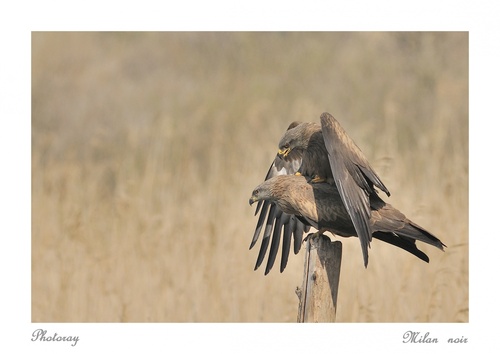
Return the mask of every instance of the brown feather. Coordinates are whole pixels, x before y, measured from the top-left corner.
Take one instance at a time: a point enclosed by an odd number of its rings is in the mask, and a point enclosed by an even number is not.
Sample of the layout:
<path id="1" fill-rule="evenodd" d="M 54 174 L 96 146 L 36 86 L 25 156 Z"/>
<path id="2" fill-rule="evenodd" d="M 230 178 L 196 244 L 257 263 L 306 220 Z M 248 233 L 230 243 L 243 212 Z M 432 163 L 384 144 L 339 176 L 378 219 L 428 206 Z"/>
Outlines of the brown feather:
<path id="1" fill-rule="evenodd" d="M 324 183 L 310 183 L 304 176 L 286 175 L 274 177 L 257 186 L 255 190 L 258 191 L 259 200 L 270 200 L 285 212 L 297 216 L 306 221 L 319 230 L 328 231 L 336 235 L 345 237 L 358 236 L 354 225 L 335 185 Z M 374 195 L 370 200 L 370 232 L 374 237 L 404 249 L 416 255 L 420 258 L 426 260 L 427 256 L 414 245 L 415 240 L 430 244 L 442 250 L 444 245 L 439 239 L 407 218 L 401 212 Z"/>

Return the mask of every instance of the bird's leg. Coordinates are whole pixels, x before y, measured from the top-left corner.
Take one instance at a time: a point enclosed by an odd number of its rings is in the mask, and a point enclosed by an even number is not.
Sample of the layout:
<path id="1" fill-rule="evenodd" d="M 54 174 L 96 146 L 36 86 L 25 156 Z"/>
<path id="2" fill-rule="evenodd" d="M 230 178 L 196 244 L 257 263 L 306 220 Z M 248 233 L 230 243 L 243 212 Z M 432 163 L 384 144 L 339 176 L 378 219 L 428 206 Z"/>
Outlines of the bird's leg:
<path id="1" fill-rule="evenodd" d="M 310 233 L 303 239 L 303 243 L 306 243 L 308 241 L 318 237 L 322 235 L 322 232 L 320 231 L 318 231 L 314 233 Z"/>

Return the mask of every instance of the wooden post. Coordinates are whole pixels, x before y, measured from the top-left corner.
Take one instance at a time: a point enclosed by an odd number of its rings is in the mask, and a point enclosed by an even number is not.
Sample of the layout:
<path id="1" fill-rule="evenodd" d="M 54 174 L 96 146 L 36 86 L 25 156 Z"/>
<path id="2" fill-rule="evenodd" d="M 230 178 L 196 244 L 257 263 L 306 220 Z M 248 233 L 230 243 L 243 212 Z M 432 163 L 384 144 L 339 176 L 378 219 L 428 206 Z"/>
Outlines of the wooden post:
<path id="1" fill-rule="evenodd" d="M 296 292 L 299 298 L 299 306 L 297 322 L 335 322 L 337 303 L 337 298 L 341 264 L 342 252 L 342 245 L 340 241 L 331 242 L 327 236 L 321 235 L 322 236 L 311 237 L 307 240 L 306 247 L 303 284 L 301 289 L 297 288 Z"/>

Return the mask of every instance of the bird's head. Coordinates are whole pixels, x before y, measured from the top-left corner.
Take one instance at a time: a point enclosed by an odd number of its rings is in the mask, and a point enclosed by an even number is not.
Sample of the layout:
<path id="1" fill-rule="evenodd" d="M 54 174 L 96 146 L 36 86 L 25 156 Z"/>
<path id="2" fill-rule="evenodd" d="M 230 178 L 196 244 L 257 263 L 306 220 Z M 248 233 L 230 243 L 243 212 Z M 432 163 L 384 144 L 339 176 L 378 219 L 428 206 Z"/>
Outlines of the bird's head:
<path id="1" fill-rule="evenodd" d="M 249 204 L 251 205 L 256 202 L 266 200 L 271 202 L 280 204 L 283 200 L 287 199 L 291 189 L 298 181 L 302 182 L 304 180 L 304 177 L 292 175 L 277 175 L 263 182 L 259 185 L 253 190 L 252 195 L 249 200 Z"/>
<path id="2" fill-rule="evenodd" d="M 312 129 L 316 128 L 314 124 L 308 123 L 302 123 L 294 125 L 294 123 L 292 123 L 281 139 L 278 145 L 278 156 L 282 159 L 286 160 L 293 159 L 297 158 L 301 151 L 307 149 L 310 138 L 314 130 Z"/>
<path id="3" fill-rule="evenodd" d="M 267 200 L 274 201 L 275 197 L 273 193 L 274 186 L 276 183 L 276 177 L 275 177 L 265 181 L 259 185 L 253 190 L 252 195 L 249 200 L 249 204 L 251 205 L 256 202 L 262 201 L 263 200 Z"/>
<path id="4" fill-rule="evenodd" d="M 257 188 L 253 190 L 252 194 L 249 200 L 249 204 L 251 205 L 254 203 L 265 199 L 265 190 L 262 190 L 259 185 Z"/>

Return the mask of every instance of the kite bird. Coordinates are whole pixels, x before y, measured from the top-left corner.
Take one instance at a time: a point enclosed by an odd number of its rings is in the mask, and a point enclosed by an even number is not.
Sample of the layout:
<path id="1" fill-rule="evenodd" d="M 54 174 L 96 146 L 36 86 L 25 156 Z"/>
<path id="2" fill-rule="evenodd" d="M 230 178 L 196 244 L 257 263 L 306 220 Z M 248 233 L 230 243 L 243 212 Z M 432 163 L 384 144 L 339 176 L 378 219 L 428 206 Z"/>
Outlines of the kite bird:
<path id="1" fill-rule="evenodd" d="M 417 249 L 414 242 L 388 233 L 373 233 L 374 220 L 379 214 L 373 214 L 373 207 L 384 203 L 377 193 L 376 187 L 390 196 L 389 191 L 369 164 L 365 156 L 332 115 L 326 112 L 320 116 L 321 125 L 317 123 L 303 123 L 295 122 L 290 125 L 279 143 L 277 155 L 266 176 L 265 181 L 281 175 L 303 175 L 314 188 L 316 184 L 321 185 L 320 189 L 325 190 L 329 184 L 334 201 L 329 207 L 335 205 L 334 210 L 348 213 L 348 219 L 339 219 L 349 223 L 349 226 L 342 225 L 338 227 L 341 236 L 355 236 L 359 237 L 365 268 L 368 263 L 368 249 L 373 236 L 407 250 L 423 260 L 428 261 L 427 256 Z M 315 226 L 319 220 L 306 219 L 299 213 L 300 209 L 293 208 L 286 210 L 272 198 L 260 198 L 255 214 L 261 211 L 250 247 L 251 249 L 258 239 L 267 215 L 266 225 L 255 269 L 261 265 L 272 235 L 272 241 L 265 273 L 266 275 L 274 264 L 281 236 L 283 234 L 282 256 L 280 271 L 283 271 L 287 263 L 292 234 L 294 238 L 294 252 L 299 253 L 303 233 L 308 231 L 310 226 Z M 330 220 L 328 231 L 337 229 L 330 224 L 334 221 Z M 337 213 L 333 213 L 330 217 L 336 217 Z M 290 188 L 297 188 L 292 183 Z M 397 211 L 390 206 L 390 211 Z"/>
<path id="2" fill-rule="evenodd" d="M 316 228 L 318 232 L 309 236 L 316 236 L 328 231 L 336 235 L 344 237 L 357 236 L 356 230 L 348 212 L 341 198 L 340 192 L 335 185 L 322 182 L 308 182 L 307 177 L 295 175 L 278 175 L 265 181 L 255 188 L 249 201 L 251 205 L 256 202 L 265 200 L 275 204 L 285 213 L 296 216 L 302 223 Z M 372 194 L 369 199 L 370 207 L 370 217 L 369 222 L 370 232 L 373 237 L 408 251 L 425 262 L 429 262 L 427 255 L 416 247 L 415 240 L 430 244 L 442 250 L 445 245 L 436 237 L 404 216 L 401 212 L 385 202 L 376 194 Z"/>

